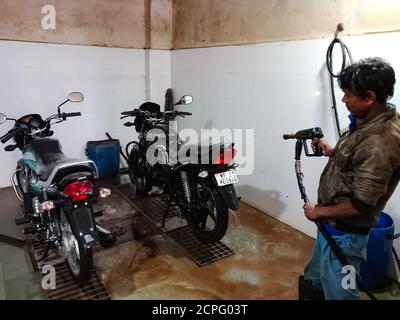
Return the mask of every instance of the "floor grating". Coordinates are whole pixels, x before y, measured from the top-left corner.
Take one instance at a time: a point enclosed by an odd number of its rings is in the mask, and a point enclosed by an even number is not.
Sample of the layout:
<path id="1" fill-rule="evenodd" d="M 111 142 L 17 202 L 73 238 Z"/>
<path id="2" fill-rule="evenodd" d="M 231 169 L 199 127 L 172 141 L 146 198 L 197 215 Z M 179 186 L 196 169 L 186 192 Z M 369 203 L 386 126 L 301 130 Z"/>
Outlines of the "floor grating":
<path id="1" fill-rule="evenodd" d="M 43 266 L 48 265 L 52 265 L 55 269 L 55 284 L 56 288 L 53 290 L 48 289 L 44 290 L 46 295 L 49 300 L 110 300 L 111 298 L 94 268 L 90 281 L 83 287 L 79 287 L 79 285 L 75 283 L 68 271 L 64 258 L 58 254 L 58 250 L 51 247 L 46 258 L 42 260 L 40 260 L 47 248 L 47 243 L 43 241 L 39 241 L 30 235 L 27 235 L 27 240 L 29 253 L 35 271 L 41 271 Z"/>
<path id="2" fill-rule="evenodd" d="M 49 300 L 110 300 L 111 298 L 108 292 L 105 288 L 102 282 L 94 269 L 90 281 L 83 287 L 79 287 L 70 276 L 69 272 L 65 263 L 60 263 L 55 265 L 54 265 L 56 272 L 56 289 L 52 290 L 45 290 Z"/>
<path id="3" fill-rule="evenodd" d="M 204 244 L 195 238 L 187 224 L 175 223 L 175 227 L 171 228 L 168 228 L 168 220 L 179 215 L 179 209 L 176 207 L 171 207 L 168 216 L 169 218 L 166 222 L 166 228 L 162 231 L 176 244 L 184 251 L 187 256 L 199 266 L 205 266 L 234 254 L 234 251 L 220 241 L 210 244 Z M 160 228 L 167 206 L 160 196 L 147 197 L 143 198 L 132 198 L 132 190 L 129 184 L 125 184 L 117 187 L 117 189 L 131 205 L 140 210 L 144 216 L 148 218 L 153 224 Z"/>

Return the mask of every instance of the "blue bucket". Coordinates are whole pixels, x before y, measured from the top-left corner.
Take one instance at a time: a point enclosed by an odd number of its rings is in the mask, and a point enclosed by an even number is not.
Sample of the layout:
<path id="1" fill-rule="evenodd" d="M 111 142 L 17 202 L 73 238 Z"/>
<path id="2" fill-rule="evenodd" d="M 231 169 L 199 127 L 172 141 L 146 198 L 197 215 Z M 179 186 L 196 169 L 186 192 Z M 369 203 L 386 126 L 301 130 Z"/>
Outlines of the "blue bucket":
<path id="1" fill-rule="evenodd" d="M 386 213 L 382 212 L 380 215 L 380 220 L 378 225 L 371 230 L 367 246 L 367 261 L 361 264 L 360 274 L 364 285 L 371 290 L 377 290 L 381 289 L 385 286 L 387 279 L 387 271 L 391 258 L 393 244 L 393 240 L 388 238 L 394 234 L 394 226 L 393 219 Z"/>
<path id="2" fill-rule="evenodd" d="M 115 139 L 108 139 L 110 140 L 92 141 L 87 142 L 86 150 L 86 154 L 90 160 L 94 161 L 97 167 L 99 174 L 99 178 L 109 178 L 117 175 L 119 169 L 120 161 L 120 145 L 119 140 Z"/>

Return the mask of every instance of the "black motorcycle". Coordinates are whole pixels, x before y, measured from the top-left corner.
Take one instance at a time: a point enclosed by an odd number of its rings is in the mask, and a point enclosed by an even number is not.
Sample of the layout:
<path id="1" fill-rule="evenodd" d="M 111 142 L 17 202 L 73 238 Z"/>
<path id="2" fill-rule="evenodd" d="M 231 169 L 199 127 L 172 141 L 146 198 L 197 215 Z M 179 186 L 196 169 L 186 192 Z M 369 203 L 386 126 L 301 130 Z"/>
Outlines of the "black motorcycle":
<path id="1" fill-rule="evenodd" d="M 170 121 L 179 116 L 184 117 L 192 114 L 175 110 L 162 113 L 158 104 L 148 102 L 141 105 L 138 109 L 122 112 L 123 118 L 130 117 L 135 117 L 135 122 L 125 122 L 125 126 L 130 127 L 134 126 L 139 135 L 139 141 L 132 141 L 126 147 L 125 151 L 128 157 L 129 173 L 131 181 L 135 186 L 137 195 L 145 197 L 154 186 L 162 190 L 162 194 L 167 196 L 168 207 L 163 218 L 162 225 L 164 227 L 169 209 L 172 205 L 179 207 L 181 215 L 185 218 L 195 237 L 203 243 L 213 243 L 220 240 L 225 234 L 229 224 L 229 209 L 235 210 L 239 209 L 239 203 L 233 183 L 238 182 L 233 161 L 235 154 L 235 150 L 232 144 L 225 145 L 221 144 L 204 147 L 196 146 L 196 151 L 194 155 L 187 154 L 184 162 L 177 161 L 173 164 L 161 161 L 156 163 L 149 162 L 148 155 L 149 148 L 154 148 L 155 144 L 165 147 L 157 148 L 155 156 L 159 159 L 163 158 L 159 153 L 165 151 L 165 158 L 170 159 L 171 155 L 168 139 L 172 137 L 169 126 Z M 192 96 L 183 96 L 176 105 L 185 105 L 192 102 Z M 161 142 L 153 132 L 154 128 L 164 133 L 167 141 Z M 185 145 L 178 136 L 177 148 L 178 153 Z M 204 162 L 204 155 L 210 161 Z"/>
<path id="2" fill-rule="evenodd" d="M 113 242 L 113 235 L 107 230 L 95 224 L 92 206 L 93 201 L 99 197 L 107 197 L 111 191 L 105 188 L 96 190 L 94 184 L 94 180 L 97 176 L 97 169 L 94 161 L 71 159 L 65 156 L 58 140 L 49 138 L 54 132 L 50 129 L 53 124 L 62 122 L 71 117 L 80 116 L 81 112 L 67 113 L 61 112 L 60 107 L 67 102 L 83 102 L 83 95 L 77 91 L 69 94 L 68 99 L 59 105 L 57 114 L 51 116 L 45 120 L 38 114 L 30 114 L 17 119 L 7 118 L 4 114 L 0 114 L 0 123 L 10 120 L 15 122 L 14 127 L 5 134 L 0 140 L 3 144 L 13 138 L 15 143 L 5 147 L 5 151 L 12 151 L 18 148 L 22 151 L 22 158 L 18 162 L 16 170 L 11 176 L 11 181 L 18 199 L 24 202 L 24 217 L 15 219 L 16 225 L 29 224 L 23 231 L 43 243 L 47 243 L 46 251 L 39 260 L 44 260 L 52 246 L 61 250 L 71 275 L 76 282 L 82 286 L 87 283 L 91 276 L 93 267 L 93 255 L 92 248 L 101 241 L 105 244 Z M 18 186 L 14 183 L 16 178 Z"/>

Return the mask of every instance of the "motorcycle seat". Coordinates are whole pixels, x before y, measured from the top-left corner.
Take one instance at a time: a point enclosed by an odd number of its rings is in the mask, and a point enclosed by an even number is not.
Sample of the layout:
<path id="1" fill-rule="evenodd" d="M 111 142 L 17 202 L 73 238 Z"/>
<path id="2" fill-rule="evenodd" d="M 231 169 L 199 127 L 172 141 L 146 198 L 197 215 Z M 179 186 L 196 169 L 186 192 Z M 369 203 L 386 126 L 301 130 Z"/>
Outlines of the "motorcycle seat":
<path id="1" fill-rule="evenodd" d="M 54 139 L 40 139 L 34 141 L 23 149 L 24 161 L 28 160 L 32 161 L 31 167 L 35 172 L 41 181 L 47 181 L 55 168 L 61 164 L 69 163 L 75 161 L 79 161 L 79 160 L 70 158 L 65 155 L 62 151 L 58 140 Z"/>

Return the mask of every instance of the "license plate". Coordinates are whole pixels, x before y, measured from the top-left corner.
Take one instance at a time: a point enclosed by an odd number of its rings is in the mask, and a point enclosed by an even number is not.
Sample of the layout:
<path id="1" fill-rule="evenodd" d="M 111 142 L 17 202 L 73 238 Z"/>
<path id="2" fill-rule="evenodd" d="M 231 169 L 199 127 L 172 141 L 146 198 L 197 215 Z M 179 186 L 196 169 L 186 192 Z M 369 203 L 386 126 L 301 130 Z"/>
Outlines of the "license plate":
<path id="1" fill-rule="evenodd" d="M 229 170 L 231 171 L 221 172 L 223 173 L 218 173 L 214 175 L 217 182 L 218 186 L 224 186 L 236 183 L 238 182 L 238 179 L 235 171 L 233 170 Z"/>

